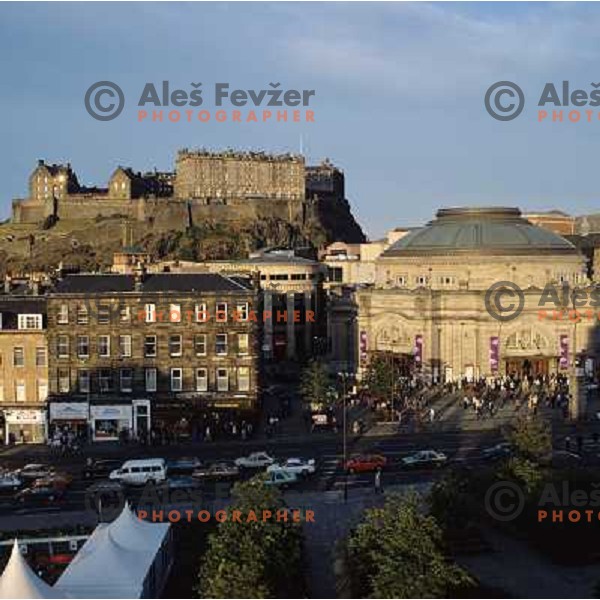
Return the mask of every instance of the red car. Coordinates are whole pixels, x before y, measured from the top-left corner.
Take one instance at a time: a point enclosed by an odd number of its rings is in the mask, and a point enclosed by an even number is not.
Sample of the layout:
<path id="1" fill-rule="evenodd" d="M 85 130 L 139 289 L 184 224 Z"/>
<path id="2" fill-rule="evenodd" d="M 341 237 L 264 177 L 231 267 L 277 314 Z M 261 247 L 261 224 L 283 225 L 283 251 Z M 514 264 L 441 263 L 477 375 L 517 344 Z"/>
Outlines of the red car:
<path id="1" fill-rule="evenodd" d="M 379 470 L 384 468 L 388 460 L 383 455 L 359 455 L 351 458 L 347 461 L 345 466 L 347 471 L 350 473 L 371 472 Z"/>

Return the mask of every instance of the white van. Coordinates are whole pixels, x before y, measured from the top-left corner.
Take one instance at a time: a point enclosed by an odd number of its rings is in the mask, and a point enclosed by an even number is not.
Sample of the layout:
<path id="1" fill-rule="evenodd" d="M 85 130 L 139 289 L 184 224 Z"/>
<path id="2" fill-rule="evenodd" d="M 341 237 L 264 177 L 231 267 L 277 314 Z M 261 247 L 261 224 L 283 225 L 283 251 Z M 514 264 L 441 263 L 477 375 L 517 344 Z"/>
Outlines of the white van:
<path id="1" fill-rule="evenodd" d="M 116 480 L 122 483 L 132 485 L 142 485 L 150 482 L 154 483 L 163 482 L 166 478 L 166 464 L 164 459 L 159 458 L 153 459 L 143 459 L 126 461 L 121 467 L 111 472 L 109 476 L 109 480 Z"/>

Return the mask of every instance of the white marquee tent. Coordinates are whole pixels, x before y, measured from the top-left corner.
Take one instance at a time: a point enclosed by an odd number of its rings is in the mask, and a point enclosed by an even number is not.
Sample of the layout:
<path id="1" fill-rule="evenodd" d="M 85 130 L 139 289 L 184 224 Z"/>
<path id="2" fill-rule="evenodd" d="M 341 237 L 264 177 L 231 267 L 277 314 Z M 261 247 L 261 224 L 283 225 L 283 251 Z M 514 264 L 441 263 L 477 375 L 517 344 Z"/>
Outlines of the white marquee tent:
<path id="1" fill-rule="evenodd" d="M 65 598 L 57 589 L 50 586 L 35 574 L 22 555 L 19 548 L 17 540 L 15 540 L 9 560 L 0 578 L 0 599 L 6 599 L 10 598 L 19 599 L 42 599 Z"/>
<path id="2" fill-rule="evenodd" d="M 156 597 L 160 592 L 170 568 L 171 564 L 170 524 L 145 522 L 137 518 L 127 505 L 114 522 L 99 524 L 56 583 L 55 589 L 67 596 L 78 598 L 147 598 Z"/>

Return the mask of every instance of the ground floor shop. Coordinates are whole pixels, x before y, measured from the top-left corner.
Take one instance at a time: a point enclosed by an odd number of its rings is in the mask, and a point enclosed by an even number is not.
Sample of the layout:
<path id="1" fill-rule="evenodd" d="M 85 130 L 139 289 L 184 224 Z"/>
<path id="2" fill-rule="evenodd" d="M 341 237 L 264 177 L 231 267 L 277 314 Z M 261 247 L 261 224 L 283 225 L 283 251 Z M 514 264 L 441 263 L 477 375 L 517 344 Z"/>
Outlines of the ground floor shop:
<path id="1" fill-rule="evenodd" d="M 46 411 L 45 407 L 25 408 L 20 407 L 18 408 L 7 408 L 3 410 L 4 429 L 4 443 L 9 444 L 34 443 L 44 443 L 47 438 L 47 424 Z"/>
<path id="2" fill-rule="evenodd" d="M 149 399 L 119 400 L 99 402 L 97 399 L 65 401 L 56 401 L 51 399 L 49 403 L 49 440 L 74 439 L 86 442 L 119 441 L 126 441 L 132 439 L 145 440 L 149 437 L 151 430 L 151 403 Z"/>

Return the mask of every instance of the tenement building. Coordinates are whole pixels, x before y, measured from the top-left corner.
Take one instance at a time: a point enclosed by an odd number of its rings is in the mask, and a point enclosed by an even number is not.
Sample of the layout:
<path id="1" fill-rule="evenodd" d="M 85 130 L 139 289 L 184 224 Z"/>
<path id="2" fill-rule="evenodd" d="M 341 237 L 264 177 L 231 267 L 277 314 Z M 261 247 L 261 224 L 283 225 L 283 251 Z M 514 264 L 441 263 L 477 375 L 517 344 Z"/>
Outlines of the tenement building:
<path id="1" fill-rule="evenodd" d="M 285 360 L 303 360 L 318 354 L 326 347 L 326 298 L 323 287 L 324 269 L 320 262 L 291 249 L 271 249 L 250 253 L 248 258 L 199 262 L 177 261 L 163 261 L 149 267 L 150 270 L 186 273 L 205 272 L 228 274 L 245 274 L 255 277 L 260 286 L 260 311 L 271 313 L 273 318 L 262 321 L 261 358 L 267 362 L 277 362 Z"/>
<path id="2" fill-rule="evenodd" d="M 147 274 L 140 268 L 133 274 L 85 274 L 68 276 L 58 282 L 48 298 L 48 329 L 50 398 L 49 403 L 50 437 L 58 430 L 67 429 L 96 441 L 133 437 L 146 440 L 152 431 L 176 433 L 181 437 L 197 435 L 216 414 L 234 420 L 251 419 L 257 407 L 258 381 L 259 318 L 256 314 L 257 296 L 254 282 L 246 278 L 213 274 Z"/>
<path id="3" fill-rule="evenodd" d="M 48 385 L 46 329 L 46 303 L 44 298 L 27 289 L 10 290 L 10 280 L 4 285 L 8 287 L 0 296 L 0 432 L 4 443 L 40 443 L 45 441 L 46 433 L 46 400 L 48 393 Z"/>
<path id="4" fill-rule="evenodd" d="M 389 247 L 375 261 L 375 280 L 373 284 L 356 287 L 340 304 L 339 314 L 332 308 L 331 337 L 348 342 L 337 344 L 333 358 L 340 367 L 363 371 L 373 353 L 386 352 L 402 358 L 416 370 L 435 381 L 479 378 L 506 374 L 531 375 L 557 373 L 573 374 L 592 373 L 596 370 L 598 309 L 593 309 L 584 258 L 571 243 L 556 233 L 528 222 L 516 208 L 454 208 L 440 210 L 432 222 L 407 234 Z M 588 302 L 570 292 L 580 287 Z"/>

